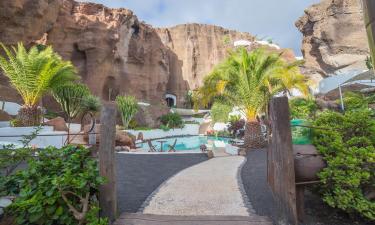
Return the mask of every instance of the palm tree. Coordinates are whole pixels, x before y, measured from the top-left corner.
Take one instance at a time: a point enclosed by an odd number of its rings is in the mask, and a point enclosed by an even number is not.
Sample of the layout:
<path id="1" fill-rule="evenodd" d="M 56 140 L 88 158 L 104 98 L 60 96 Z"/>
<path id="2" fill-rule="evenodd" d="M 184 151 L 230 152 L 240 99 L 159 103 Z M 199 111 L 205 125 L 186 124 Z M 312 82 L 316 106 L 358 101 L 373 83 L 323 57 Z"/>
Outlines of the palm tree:
<path id="1" fill-rule="evenodd" d="M 230 53 L 229 57 L 220 64 L 205 78 L 203 87 L 199 88 L 194 95 L 195 103 L 206 105 L 213 101 L 219 101 L 223 104 L 228 104 L 233 107 L 235 106 L 246 116 L 247 120 L 245 135 L 245 144 L 251 148 L 259 148 L 263 143 L 260 128 L 260 123 L 257 119 L 257 116 L 266 111 L 269 102 L 272 96 L 276 94 L 289 91 L 293 88 L 300 89 L 304 94 L 308 88 L 304 81 L 298 73 L 297 63 L 289 64 L 282 59 L 280 54 L 266 53 L 263 49 L 258 49 L 248 52 L 245 48 L 242 48 Z"/>
<path id="2" fill-rule="evenodd" d="M 9 49 L 2 44 L 1 45 L 7 57 L 7 58 L 0 56 L 0 67 L 9 79 L 11 84 L 20 94 L 24 102 L 24 104 L 19 112 L 18 117 L 23 126 L 29 126 L 38 125 L 40 122 L 41 113 L 38 108 L 38 104 L 41 98 L 47 93 L 53 89 L 61 85 L 74 80 L 78 78 L 74 67 L 71 62 L 63 61 L 61 57 L 53 51 L 52 47 L 48 47 L 40 50 L 35 46 L 31 48 L 27 51 L 22 43 L 18 43 L 17 48 L 13 47 Z"/>

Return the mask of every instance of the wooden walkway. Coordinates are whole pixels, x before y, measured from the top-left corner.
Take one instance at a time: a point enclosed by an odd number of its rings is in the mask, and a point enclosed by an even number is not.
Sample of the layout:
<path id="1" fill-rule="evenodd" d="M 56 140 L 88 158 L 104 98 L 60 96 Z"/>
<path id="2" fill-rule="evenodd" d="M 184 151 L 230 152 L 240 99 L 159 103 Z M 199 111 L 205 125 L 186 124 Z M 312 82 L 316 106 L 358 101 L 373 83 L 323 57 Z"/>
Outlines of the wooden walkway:
<path id="1" fill-rule="evenodd" d="M 274 225 L 269 218 L 255 215 L 253 216 L 174 216 L 162 215 L 140 214 L 136 214 L 124 213 L 117 219 L 114 225 Z"/>

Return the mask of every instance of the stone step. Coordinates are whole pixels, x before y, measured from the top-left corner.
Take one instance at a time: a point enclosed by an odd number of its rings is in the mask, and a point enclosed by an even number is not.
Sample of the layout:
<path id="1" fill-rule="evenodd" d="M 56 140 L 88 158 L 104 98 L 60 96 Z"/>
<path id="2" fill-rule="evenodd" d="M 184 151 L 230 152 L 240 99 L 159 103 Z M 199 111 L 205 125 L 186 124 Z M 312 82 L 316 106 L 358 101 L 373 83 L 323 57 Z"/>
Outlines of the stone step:
<path id="1" fill-rule="evenodd" d="M 251 216 L 183 216 L 161 215 L 146 214 L 132 213 L 124 213 L 117 219 L 114 225 L 273 225 L 272 221 L 269 218 L 255 215 Z"/>

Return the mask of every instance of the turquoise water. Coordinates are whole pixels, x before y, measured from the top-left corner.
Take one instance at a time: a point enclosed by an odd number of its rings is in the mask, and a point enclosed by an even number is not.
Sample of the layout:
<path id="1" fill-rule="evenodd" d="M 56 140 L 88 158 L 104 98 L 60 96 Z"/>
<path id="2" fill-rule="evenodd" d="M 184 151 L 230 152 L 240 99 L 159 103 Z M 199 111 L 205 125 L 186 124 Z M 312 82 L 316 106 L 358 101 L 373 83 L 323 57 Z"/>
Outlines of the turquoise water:
<path id="1" fill-rule="evenodd" d="M 176 151 L 196 150 L 200 150 L 200 145 L 204 144 L 208 146 L 208 147 L 212 146 L 213 148 L 218 147 L 225 147 L 225 144 L 230 143 L 228 142 L 232 139 L 228 138 L 219 137 L 203 136 L 193 136 L 189 137 L 183 137 L 167 138 L 163 139 L 153 140 L 152 143 L 156 148 L 158 150 L 160 150 L 161 143 L 157 141 L 167 141 L 163 143 L 163 151 L 167 151 L 170 149 L 168 145 L 173 145 L 173 144 L 176 138 L 177 142 L 175 147 Z M 142 148 L 146 150 L 150 150 L 147 143 L 143 143 Z"/>

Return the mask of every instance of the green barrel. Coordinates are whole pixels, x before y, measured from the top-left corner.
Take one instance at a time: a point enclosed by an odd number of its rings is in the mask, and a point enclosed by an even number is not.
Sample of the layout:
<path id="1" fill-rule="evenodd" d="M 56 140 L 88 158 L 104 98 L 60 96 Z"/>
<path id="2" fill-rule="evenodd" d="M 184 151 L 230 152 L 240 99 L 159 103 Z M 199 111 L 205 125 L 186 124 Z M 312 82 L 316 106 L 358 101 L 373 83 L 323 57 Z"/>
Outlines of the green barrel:
<path id="1" fill-rule="evenodd" d="M 293 119 L 292 121 L 291 119 L 292 138 L 292 140 L 293 144 L 298 145 L 308 145 L 312 143 L 311 138 L 311 128 L 304 126 L 310 126 L 310 125 L 307 121 L 299 119 Z"/>

